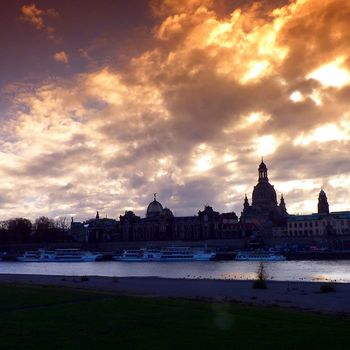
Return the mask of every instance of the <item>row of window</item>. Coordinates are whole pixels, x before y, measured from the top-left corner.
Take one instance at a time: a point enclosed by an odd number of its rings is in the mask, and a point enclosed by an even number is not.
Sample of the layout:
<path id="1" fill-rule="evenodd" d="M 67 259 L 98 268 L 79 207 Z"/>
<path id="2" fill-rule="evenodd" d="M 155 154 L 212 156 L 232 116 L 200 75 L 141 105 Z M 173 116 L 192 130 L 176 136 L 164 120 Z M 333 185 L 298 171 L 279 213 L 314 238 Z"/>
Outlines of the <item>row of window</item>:
<path id="1" fill-rule="evenodd" d="M 300 236 L 317 235 L 322 234 L 322 230 L 317 229 L 315 230 L 293 230 L 289 231 L 289 235 L 292 236 Z"/>
<path id="2" fill-rule="evenodd" d="M 300 227 L 298 228 L 305 227 L 318 227 L 320 222 L 320 225 L 326 226 L 326 222 L 325 221 L 319 222 L 321 221 L 311 221 L 307 222 L 289 222 L 288 225 L 289 228 L 295 228 Z M 340 221 L 336 221 L 336 224 L 342 226 L 343 226 L 346 224 L 346 220 L 342 220 Z"/>
<path id="3" fill-rule="evenodd" d="M 314 227 L 312 226 L 318 227 L 319 225 L 319 221 L 311 221 L 309 222 L 304 222 L 294 223 L 290 222 L 288 223 L 288 227 L 290 228 L 294 227 L 295 228 L 300 227 L 298 228 L 305 227 Z M 326 226 L 326 222 L 324 220 L 323 222 L 323 226 Z M 320 223 L 321 225 L 321 222 Z"/>

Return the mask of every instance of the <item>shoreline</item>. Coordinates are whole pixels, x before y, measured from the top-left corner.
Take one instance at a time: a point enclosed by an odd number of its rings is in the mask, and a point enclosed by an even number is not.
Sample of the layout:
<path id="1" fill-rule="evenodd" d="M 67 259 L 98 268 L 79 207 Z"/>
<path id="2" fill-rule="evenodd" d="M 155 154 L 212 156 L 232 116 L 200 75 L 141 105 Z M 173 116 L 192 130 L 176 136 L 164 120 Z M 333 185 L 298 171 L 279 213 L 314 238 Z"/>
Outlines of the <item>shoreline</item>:
<path id="1" fill-rule="evenodd" d="M 88 290 L 99 292 L 107 292 L 119 295 L 167 298 L 180 298 L 194 300 L 225 302 L 233 302 L 265 306 L 271 306 L 315 312 L 342 314 L 346 315 L 350 314 L 350 283 L 290 281 L 277 281 L 267 280 L 267 289 L 252 289 L 253 280 L 229 280 L 207 279 L 184 279 L 153 277 L 113 277 L 91 276 L 74 276 L 40 275 L 0 274 L 0 285 L 17 285 L 55 287 L 61 287 Z M 331 284 L 337 292 L 329 293 L 320 293 L 320 285 Z"/>

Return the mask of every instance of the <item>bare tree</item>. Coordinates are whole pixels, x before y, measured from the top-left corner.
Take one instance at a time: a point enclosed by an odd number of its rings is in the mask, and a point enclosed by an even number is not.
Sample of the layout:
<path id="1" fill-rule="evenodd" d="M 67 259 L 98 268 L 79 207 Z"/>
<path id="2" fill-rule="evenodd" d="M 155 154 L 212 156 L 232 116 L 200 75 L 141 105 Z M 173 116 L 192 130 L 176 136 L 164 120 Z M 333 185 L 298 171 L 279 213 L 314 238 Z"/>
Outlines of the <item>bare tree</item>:
<path id="1" fill-rule="evenodd" d="M 69 220 L 68 222 L 67 217 L 58 217 L 55 221 L 54 223 L 56 228 L 63 231 L 67 231 L 69 227 Z"/>
<path id="2" fill-rule="evenodd" d="M 265 289 L 267 288 L 266 281 L 268 277 L 268 273 L 267 275 L 265 264 L 262 262 L 260 262 L 256 273 L 256 279 L 253 284 L 253 288 L 258 289 Z"/>

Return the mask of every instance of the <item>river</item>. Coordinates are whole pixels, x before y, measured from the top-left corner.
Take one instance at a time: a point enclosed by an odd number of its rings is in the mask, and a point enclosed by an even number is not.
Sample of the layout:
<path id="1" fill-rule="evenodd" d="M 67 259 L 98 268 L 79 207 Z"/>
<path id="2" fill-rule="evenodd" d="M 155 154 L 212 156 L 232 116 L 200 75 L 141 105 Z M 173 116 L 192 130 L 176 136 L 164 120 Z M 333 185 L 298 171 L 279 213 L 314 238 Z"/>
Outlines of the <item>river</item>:
<path id="1" fill-rule="evenodd" d="M 35 274 L 46 275 L 79 276 L 87 275 L 124 277 L 137 276 L 154 276 L 166 278 L 185 278 L 198 279 L 202 278 L 217 279 L 254 279 L 258 268 L 259 262 L 229 261 L 189 262 L 169 262 L 163 263 L 149 262 L 143 263 L 107 261 L 83 263 L 38 263 L 6 262 L 0 262 L 0 274 Z M 350 282 L 350 260 L 340 260 L 336 261 L 292 261 L 270 262 L 264 262 L 269 279 L 273 280 L 288 281 L 327 281 Z"/>

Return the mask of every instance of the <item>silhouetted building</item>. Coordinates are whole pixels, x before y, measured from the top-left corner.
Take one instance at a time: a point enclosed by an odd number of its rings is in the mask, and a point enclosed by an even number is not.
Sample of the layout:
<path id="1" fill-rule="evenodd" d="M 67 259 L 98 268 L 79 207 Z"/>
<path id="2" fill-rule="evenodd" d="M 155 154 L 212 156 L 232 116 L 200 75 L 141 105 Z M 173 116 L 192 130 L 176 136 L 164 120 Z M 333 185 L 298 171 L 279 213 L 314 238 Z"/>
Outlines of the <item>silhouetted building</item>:
<path id="1" fill-rule="evenodd" d="M 130 211 L 125 211 L 125 214 L 120 216 L 121 237 L 121 240 L 126 241 L 130 241 L 134 240 L 134 236 L 136 236 L 135 227 L 135 225 L 139 222 L 140 218 L 139 216 L 136 216 L 134 212 Z"/>
<path id="2" fill-rule="evenodd" d="M 98 210 L 95 218 L 87 220 L 83 222 L 74 222 L 74 219 L 72 218 L 70 230 L 71 234 L 76 241 L 83 242 L 97 242 L 114 241 L 120 239 L 119 235 L 120 230 L 118 221 L 114 219 L 104 218 L 100 218 Z"/>
<path id="3" fill-rule="evenodd" d="M 329 214 L 318 214 L 318 213 L 303 215 L 292 215 L 288 217 L 287 235 L 290 237 L 303 237 L 326 236 L 335 236 L 348 235 L 350 232 L 350 212 L 345 211 L 343 212 L 333 212 Z"/>
<path id="4" fill-rule="evenodd" d="M 255 222 L 263 226 L 265 231 L 272 231 L 272 226 L 284 226 L 286 217 L 288 217 L 285 201 L 282 194 L 279 205 L 277 202 L 277 196 L 273 185 L 270 184 L 268 177 L 268 170 L 264 162 L 262 161 L 258 169 L 258 183 L 254 187 L 252 195 L 252 203 L 250 206 L 247 196 L 245 196 L 243 207 L 240 220 L 244 223 Z"/>
<path id="5" fill-rule="evenodd" d="M 135 241 L 182 240 L 200 240 L 219 239 L 224 237 L 239 237 L 242 228 L 237 226 L 238 218 L 234 212 L 221 214 L 215 211 L 209 206 L 205 206 L 203 210 L 198 212 L 198 215 L 189 216 L 175 217 L 170 209 L 163 207 L 161 203 L 156 199 L 156 194 L 154 198 L 147 208 L 145 218 L 138 217 L 132 212 L 128 212 L 120 216 L 121 234 L 122 239 L 126 241 Z"/>
<path id="6" fill-rule="evenodd" d="M 329 214 L 329 206 L 326 194 L 322 188 L 319 194 L 318 201 L 318 214 Z"/>
<path id="7" fill-rule="evenodd" d="M 75 241 L 80 242 L 87 242 L 88 240 L 88 238 L 87 231 L 82 222 L 75 222 L 73 218 L 74 217 L 71 218 L 70 233 L 71 235 Z"/>
<path id="8" fill-rule="evenodd" d="M 155 193 L 153 199 L 146 208 L 145 217 L 136 216 L 134 212 L 128 211 L 121 215 L 119 221 L 113 219 L 101 218 L 98 211 L 96 217 L 83 222 L 71 222 L 71 234 L 77 240 L 83 242 L 122 241 L 170 241 L 175 240 L 186 241 L 243 238 L 249 238 L 251 242 L 261 243 L 266 236 L 285 237 L 322 237 L 346 235 L 350 235 L 350 212 L 329 212 L 329 206 L 326 194 L 323 189 L 319 192 L 318 201 L 318 213 L 307 215 L 288 215 L 283 195 L 281 195 L 279 204 L 274 186 L 269 183 L 268 170 L 263 160 L 258 169 L 258 182 L 252 193 L 252 204 L 250 205 L 247 195 L 245 195 L 240 221 L 234 212 L 220 213 L 216 211 L 210 206 L 206 205 L 203 210 L 199 210 L 197 215 L 176 217 L 169 208 L 164 207 L 157 199 Z"/>
<path id="9" fill-rule="evenodd" d="M 287 236 L 292 237 L 306 237 L 321 236 L 325 237 L 346 235 L 350 234 L 350 211 L 336 212 L 329 212 L 329 206 L 326 194 L 322 188 L 318 197 L 318 213 L 302 215 L 291 215 L 288 217 L 287 230 Z"/>

